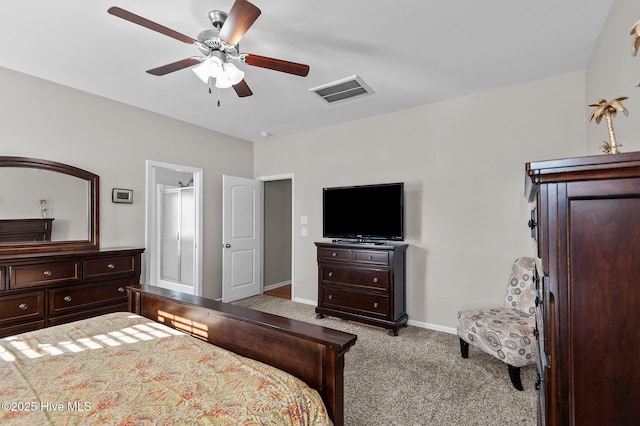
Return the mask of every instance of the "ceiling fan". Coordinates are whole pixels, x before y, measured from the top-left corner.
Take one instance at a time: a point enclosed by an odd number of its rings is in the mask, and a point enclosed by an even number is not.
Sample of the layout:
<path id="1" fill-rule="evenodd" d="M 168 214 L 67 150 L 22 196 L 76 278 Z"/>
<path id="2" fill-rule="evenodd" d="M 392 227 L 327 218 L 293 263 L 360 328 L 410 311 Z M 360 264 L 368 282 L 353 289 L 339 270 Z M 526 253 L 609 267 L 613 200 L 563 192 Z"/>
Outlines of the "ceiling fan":
<path id="1" fill-rule="evenodd" d="M 240 53 L 238 43 L 261 13 L 260 9 L 246 0 L 236 0 L 228 14 L 218 10 L 211 10 L 208 15 L 213 27 L 200 32 L 197 40 L 118 7 L 112 7 L 108 9 L 108 13 L 168 36 L 185 43 L 195 45 L 204 56 L 196 56 L 184 59 L 152 69 L 146 71 L 152 75 L 161 76 L 186 68 L 197 65 L 193 70 L 199 78 L 209 85 L 210 93 L 212 82 L 219 88 L 233 87 L 239 97 L 245 97 L 253 94 L 244 78 L 244 73 L 235 66 L 231 61 L 237 61 L 253 66 L 305 77 L 309 72 L 309 66 L 303 64 L 247 53 Z"/>

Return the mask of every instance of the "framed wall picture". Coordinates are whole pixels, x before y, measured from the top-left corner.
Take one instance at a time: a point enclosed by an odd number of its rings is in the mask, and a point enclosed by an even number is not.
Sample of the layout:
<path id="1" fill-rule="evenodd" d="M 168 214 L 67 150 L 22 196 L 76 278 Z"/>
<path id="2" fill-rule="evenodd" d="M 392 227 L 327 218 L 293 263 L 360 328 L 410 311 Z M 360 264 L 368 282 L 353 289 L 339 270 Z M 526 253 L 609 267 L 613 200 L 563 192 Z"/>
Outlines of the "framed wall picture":
<path id="1" fill-rule="evenodd" d="M 112 203 L 127 203 L 129 204 L 133 203 L 133 190 L 127 189 L 113 188 L 112 193 Z"/>

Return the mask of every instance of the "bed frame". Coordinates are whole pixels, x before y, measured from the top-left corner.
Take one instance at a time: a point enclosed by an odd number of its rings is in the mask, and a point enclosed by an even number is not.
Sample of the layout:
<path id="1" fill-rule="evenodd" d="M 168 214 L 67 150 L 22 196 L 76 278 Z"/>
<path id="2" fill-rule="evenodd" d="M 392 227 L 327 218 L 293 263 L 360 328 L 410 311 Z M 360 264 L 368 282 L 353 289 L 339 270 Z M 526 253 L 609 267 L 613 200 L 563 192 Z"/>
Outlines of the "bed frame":
<path id="1" fill-rule="evenodd" d="M 151 286 L 127 287 L 130 311 L 197 337 L 217 346 L 276 367 L 297 377 L 319 392 L 335 425 L 344 425 L 344 355 L 357 340 L 355 335 L 226 303 Z"/>

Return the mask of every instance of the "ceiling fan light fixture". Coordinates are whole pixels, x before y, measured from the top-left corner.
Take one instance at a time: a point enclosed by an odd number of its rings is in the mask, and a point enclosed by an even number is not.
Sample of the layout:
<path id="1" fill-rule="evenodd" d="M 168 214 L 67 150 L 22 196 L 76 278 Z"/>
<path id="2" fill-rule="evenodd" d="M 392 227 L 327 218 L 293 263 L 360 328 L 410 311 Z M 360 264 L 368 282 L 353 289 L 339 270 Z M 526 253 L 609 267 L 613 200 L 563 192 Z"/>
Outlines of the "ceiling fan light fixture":
<path id="1" fill-rule="evenodd" d="M 203 61 L 197 66 L 192 69 L 195 74 L 206 84 L 208 84 L 212 78 L 215 79 L 215 87 L 223 89 L 231 87 L 241 82 L 244 78 L 244 72 L 239 69 L 233 64 L 230 62 L 226 61 L 226 58 L 222 52 L 213 52 L 212 55 Z"/>
<path id="2" fill-rule="evenodd" d="M 217 77 L 221 70 L 221 65 L 219 62 L 217 57 L 210 57 L 203 61 L 198 65 L 191 70 L 206 84 L 208 84 L 210 78 L 212 77 L 217 79 Z"/>
<path id="3" fill-rule="evenodd" d="M 241 82 L 244 78 L 244 72 L 237 68 L 234 64 L 228 62 L 220 66 L 221 70 L 216 78 L 216 87 L 221 88 L 227 88 L 237 84 Z"/>

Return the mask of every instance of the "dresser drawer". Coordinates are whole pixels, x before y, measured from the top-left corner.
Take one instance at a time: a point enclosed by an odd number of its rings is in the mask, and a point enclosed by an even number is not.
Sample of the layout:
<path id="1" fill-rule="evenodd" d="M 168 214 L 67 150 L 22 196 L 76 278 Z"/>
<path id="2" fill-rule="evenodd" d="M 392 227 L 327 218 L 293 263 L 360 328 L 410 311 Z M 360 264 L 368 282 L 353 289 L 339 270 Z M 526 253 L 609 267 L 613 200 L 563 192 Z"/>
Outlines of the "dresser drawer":
<path id="1" fill-rule="evenodd" d="M 326 264 L 321 266 L 321 279 L 326 282 L 340 283 L 350 285 L 368 287 L 381 290 L 389 290 L 389 271 L 383 269 L 351 268 Z"/>
<path id="2" fill-rule="evenodd" d="M 351 255 L 351 250 L 347 249 L 336 249 L 332 248 L 330 249 L 322 248 L 318 250 L 318 261 L 332 261 L 349 262 Z"/>
<path id="3" fill-rule="evenodd" d="M 329 309 L 334 308 L 352 313 L 365 315 L 370 317 L 387 318 L 389 314 L 389 298 L 383 295 L 372 294 L 355 292 L 330 286 L 322 286 L 320 291 L 321 295 L 321 306 Z"/>
<path id="4" fill-rule="evenodd" d="M 134 255 L 128 256 L 120 256 L 96 259 L 89 259 L 84 261 L 84 270 L 85 278 L 114 277 L 112 276 L 132 275 L 136 270 L 136 262 L 138 257 Z"/>
<path id="5" fill-rule="evenodd" d="M 0 300 L 0 325 L 22 322 L 36 321 L 44 318 L 44 291 L 37 291 L 29 293 L 16 295 L 3 296 Z"/>
<path id="6" fill-rule="evenodd" d="M 26 288 L 51 284 L 64 283 L 69 283 L 82 280 L 82 269 L 80 261 L 69 261 L 67 262 L 48 263 L 14 266 L 10 266 L 10 289 Z"/>
<path id="7" fill-rule="evenodd" d="M 0 233 L 20 233 L 43 232 L 50 230 L 50 224 L 53 219 L 26 219 L 22 220 L 19 219 L 15 220 L 0 220 Z"/>
<path id="8" fill-rule="evenodd" d="M 387 252 L 376 251 L 358 250 L 354 250 L 353 253 L 354 258 L 354 262 L 358 263 L 371 264 L 388 265 L 389 261 L 389 253 Z"/>
<path id="9" fill-rule="evenodd" d="M 8 219 L 6 220 L 0 220 L 0 242 L 20 242 L 43 241 L 50 241 L 51 233 L 51 223 L 54 219 Z"/>
<path id="10" fill-rule="evenodd" d="M 118 280 L 89 285 L 81 285 L 49 290 L 49 315 L 55 316 L 71 312 L 90 309 L 120 303 L 126 303 L 127 297 L 126 286 L 133 284 L 130 280 Z"/>

